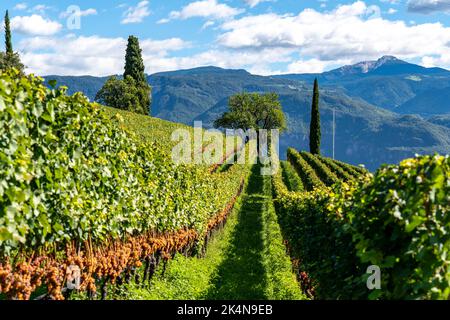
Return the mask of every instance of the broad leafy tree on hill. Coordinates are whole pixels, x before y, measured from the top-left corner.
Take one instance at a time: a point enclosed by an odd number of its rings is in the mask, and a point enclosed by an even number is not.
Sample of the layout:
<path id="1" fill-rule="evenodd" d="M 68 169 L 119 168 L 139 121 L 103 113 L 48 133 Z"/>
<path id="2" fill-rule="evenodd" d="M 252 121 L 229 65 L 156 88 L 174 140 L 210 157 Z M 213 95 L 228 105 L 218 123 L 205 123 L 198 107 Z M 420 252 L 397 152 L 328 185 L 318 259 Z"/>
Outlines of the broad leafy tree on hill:
<path id="1" fill-rule="evenodd" d="M 96 99 L 99 102 L 106 105 L 120 109 L 142 114 L 147 114 L 148 110 L 141 105 L 140 97 L 147 94 L 143 87 L 136 85 L 136 81 L 130 76 L 128 76 L 123 80 L 119 79 L 115 76 L 111 76 L 97 94 Z"/>
<path id="2" fill-rule="evenodd" d="M 241 129 L 245 131 L 249 129 L 257 130 L 262 129 L 270 130 L 271 129 L 278 129 L 282 131 L 286 128 L 286 121 L 278 95 L 274 93 L 261 94 L 255 93 L 246 93 L 244 92 L 230 97 L 229 102 L 229 111 L 224 113 L 220 118 L 215 121 L 214 126 L 218 128 Z M 258 138 L 257 148 L 259 152 L 260 147 L 260 143 Z"/>
<path id="3" fill-rule="evenodd" d="M 142 51 L 140 47 L 138 37 L 129 36 L 125 59 L 125 70 L 123 79 L 119 79 L 114 76 L 108 79 L 96 96 L 95 100 L 108 106 L 143 114 L 150 114 L 151 96 L 151 88 L 146 79 L 144 63 L 142 57 Z"/>

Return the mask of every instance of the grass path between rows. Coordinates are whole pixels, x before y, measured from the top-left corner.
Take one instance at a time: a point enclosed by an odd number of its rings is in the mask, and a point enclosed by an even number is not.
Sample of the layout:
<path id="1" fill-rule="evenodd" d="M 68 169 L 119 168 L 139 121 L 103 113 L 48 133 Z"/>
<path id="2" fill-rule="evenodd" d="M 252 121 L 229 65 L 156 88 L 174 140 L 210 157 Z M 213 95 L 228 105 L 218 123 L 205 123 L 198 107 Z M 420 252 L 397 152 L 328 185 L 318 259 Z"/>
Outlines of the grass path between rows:
<path id="1" fill-rule="evenodd" d="M 170 300 L 175 299 L 195 300 L 200 299 L 221 300 L 219 299 L 274 300 L 287 299 L 291 300 L 304 299 L 293 271 L 290 260 L 286 253 L 272 200 L 271 183 L 271 176 L 260 176 L 260 166 L 254 166 L 243 194 L 238 201 L 224 229 L 216 234 L 209 244 L 204 258 L 187 258 L 181 255 L 177 255 L 174 260 L 170 261 L 164 274 L 156 274 L 149 288 L 140 289 L 132 286 L 124 293 L 125 298 L 132 299 Z"/>

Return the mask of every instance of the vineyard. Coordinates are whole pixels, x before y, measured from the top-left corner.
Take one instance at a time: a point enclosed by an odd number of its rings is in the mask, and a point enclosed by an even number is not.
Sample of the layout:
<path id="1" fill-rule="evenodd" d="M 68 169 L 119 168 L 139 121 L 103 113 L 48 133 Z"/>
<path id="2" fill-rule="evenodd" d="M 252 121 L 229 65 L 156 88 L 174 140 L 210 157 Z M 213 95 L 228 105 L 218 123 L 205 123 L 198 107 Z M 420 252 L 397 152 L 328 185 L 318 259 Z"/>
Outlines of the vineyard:
<path id="1" fill-rule="evenodd" d="M 30 299 L 35 292 L 47 292 L 43 295 L 52 299 L 64 299 L 67 268 L 72 265 L 80 267 L 82 276 L 81 291 L 87 291 L 90 297 L 105 296 L 108 284 L 128 281 L 139 267 L 144 268 L 143 280 L 149 277 L 158 262 L 167 261 L 177 252 L 193 254 L 202 249 L 211 232 L 224 223 L 242 189 L 249 170 L 248 165 L 233 165 L 227 172 L 212 174 L 206 168 L 190 165 L 175 165 L 170 159 L 169 149 L 173 144 L 169 137 L 175 125 L 149 118 L 148 123 L 136 122 L 133 115 L 125 112 L 116 113 L 90 102 L 81 94 L 66 96 L 64 88 L 48 90 L 39 78 L 32 77 L 20 79 L 14 74 L 2 74 L 0 80 L 0 158 L 0 206 L 2 210 L 0 221 L 0 292 L 10 299 Z M 151 137 L 142 130 L 144 125 L 152 125 Z"/>
<path id="2" fill-rule="evenodd" d="M 352 166 L 326 158 L 290 149 L 288 153 L 289 163 L 282 163 L 280 171 L 273 178 L 274 197 L 280 224 L 304 291 L 312 297 L 323 299 L 448 299 L 450 295 L 450 274 L 449 259 L 450 239 L 448 231 L 450 220 L 450 158 L 442 156 L 420 156 L 405 160 L 398 165 L 384 166 L 373 175 L 361 168 Z M 381 270 L 381 290 L 368 290 L 366 285 L 369 274 L 365 272 L 369 266 L 378 266 Z M 307 192 L 298 187 L 300 179 Z M 293 167 L 299 176 L 294 176 Z"/>
<path id="3" fill-rule="evenodd" d="M 223 139 L 223 154 L 211 165 L 177 164 L 172 160 L 173 132 L 182 129 L 192 135 L 200 133 L 204 139 L 200 146 L 191 141 L 190 151 L 192 158 L 204 153 L 213 153 L 208 144 L 216 138 L 207 132 L 190 127 L 91 103 L 82 94 L 66 95 L 66 88 L 48 89 L 39 77 L 20 78 L 13 72 L 0 74 L 0 299 L 114 299 L 118 298 L 149 299 L 448 299 L 450 295 L 450 214 L 450 158 L 446 156 L 418 156 L 395 165 L 383 166 L 374 175 L 363 168 L 291 148 L 287 153 L 287 161 L 279 161 L 275 152 L 270 153 L 279 170 L 272 176 L 261 175 L 262 164 L 251 165 L 255 154 L 236 137 Z M 368 290 L 368 266 L 378 266 L 381 271 L 381 289 Z M 80 287 L 73 290 L 66 285 L 73 275 L 68 270 L 79 267 Z"/>

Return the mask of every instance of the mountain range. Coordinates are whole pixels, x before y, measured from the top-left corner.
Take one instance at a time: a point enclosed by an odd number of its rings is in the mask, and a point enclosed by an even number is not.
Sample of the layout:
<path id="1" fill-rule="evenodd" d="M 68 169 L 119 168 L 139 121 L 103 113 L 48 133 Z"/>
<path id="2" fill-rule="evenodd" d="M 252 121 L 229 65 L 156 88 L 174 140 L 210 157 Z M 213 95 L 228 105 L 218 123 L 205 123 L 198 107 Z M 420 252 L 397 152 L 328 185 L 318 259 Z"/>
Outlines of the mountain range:
<path id="1" fill-rule="evenodd" d="M 214 67 L 207 67 L 159 73 L 148 76 L 148 81 L 153 86 L 152 107 L 152 116 L 176 122 L 192 125 L 194 121 L 203 121 L 206 128 L 211 127 L 214 120 L 227 110 L 228 97 L 241 91 L 258 92 L 277 92 L 288 120 L 288 129 L 281 137 L 281 154 L 284 155 L 287 148 L 292 147 L 303 150 L 308 148 L 308 137 L 313 79 L 318 78 L 321 88 L 322 152 L 329 157 L 332 153 L 332 125 L 333 109 L 336 113 L 336 159 L 355 164 L 363 164 L 372 171 L 381 164 L 397 162 L 416 153 L 450 153 L 450 71 L 438 68 L 427 68 L 408 63 L 391 56 L 386 56 L 376 61 L 368 61 L 318 74 L 294 74 L 270 76 L 261 76 L 253 75 L 244 70 L 231 70 Z M 107 78 L 89 77 L 45 76 L 46 80 L 56 79 L 59 84 L 69 86 L 69 94 L 80 90 L 92 100 Z"/>

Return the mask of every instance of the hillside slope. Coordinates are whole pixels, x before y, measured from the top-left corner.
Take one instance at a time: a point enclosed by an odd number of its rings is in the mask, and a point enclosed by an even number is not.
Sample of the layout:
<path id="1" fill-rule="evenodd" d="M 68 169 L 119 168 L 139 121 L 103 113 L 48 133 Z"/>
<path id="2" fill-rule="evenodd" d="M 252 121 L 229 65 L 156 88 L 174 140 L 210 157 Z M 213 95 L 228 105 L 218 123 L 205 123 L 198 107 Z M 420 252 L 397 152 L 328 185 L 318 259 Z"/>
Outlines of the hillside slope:
<path id="1" fill-rule="evenodd" d="M 288 130 L 281 138 L 281 155 L 285 154 L 289 146 L 299 149 L 307 149 L 312 87 L 310 83 L 276 77 L 265 77 L 252 75 L 244 70 L 228 70 L 212 67 L 155 74 L 148 78 L 153 88 L 152 116 L 168 120 L 192 125 L 194 120 L 202 120 L 206 127 L 211 127 L 214 120 L 223 112 L 227 110 L 227 102 L 230 95 L 244 91 L 265 92 L 273 91 L 279 94 L 285 112 L 288 118 Z M 332 111 L 336 108 L 337 123 L 336 140 L 336 158 L 354 164 L 365 164 L 369 169 L 373 170 L 383 163 L 393 163 L 417 153 L 450 152 L 450 129 L 420 119 L 401 116 L 370 104 L 359 98 L 346 94 L 344 89 L 325 85 L 321 90 L 321 110 L 323 137 L 322 144 L 323 152 L 328 156 L 332 154 Z M 369 94 L 377 89 L 363 90 Z M 102 79 L 98 79 L 96 86 L 101 85 Z M 61 84 L 65 84 L 64 78 L 60 78 Z M 368 80 L 373 81 L 376 77 Z M 85 80 L 81 77 L 80 82 Z"/>

